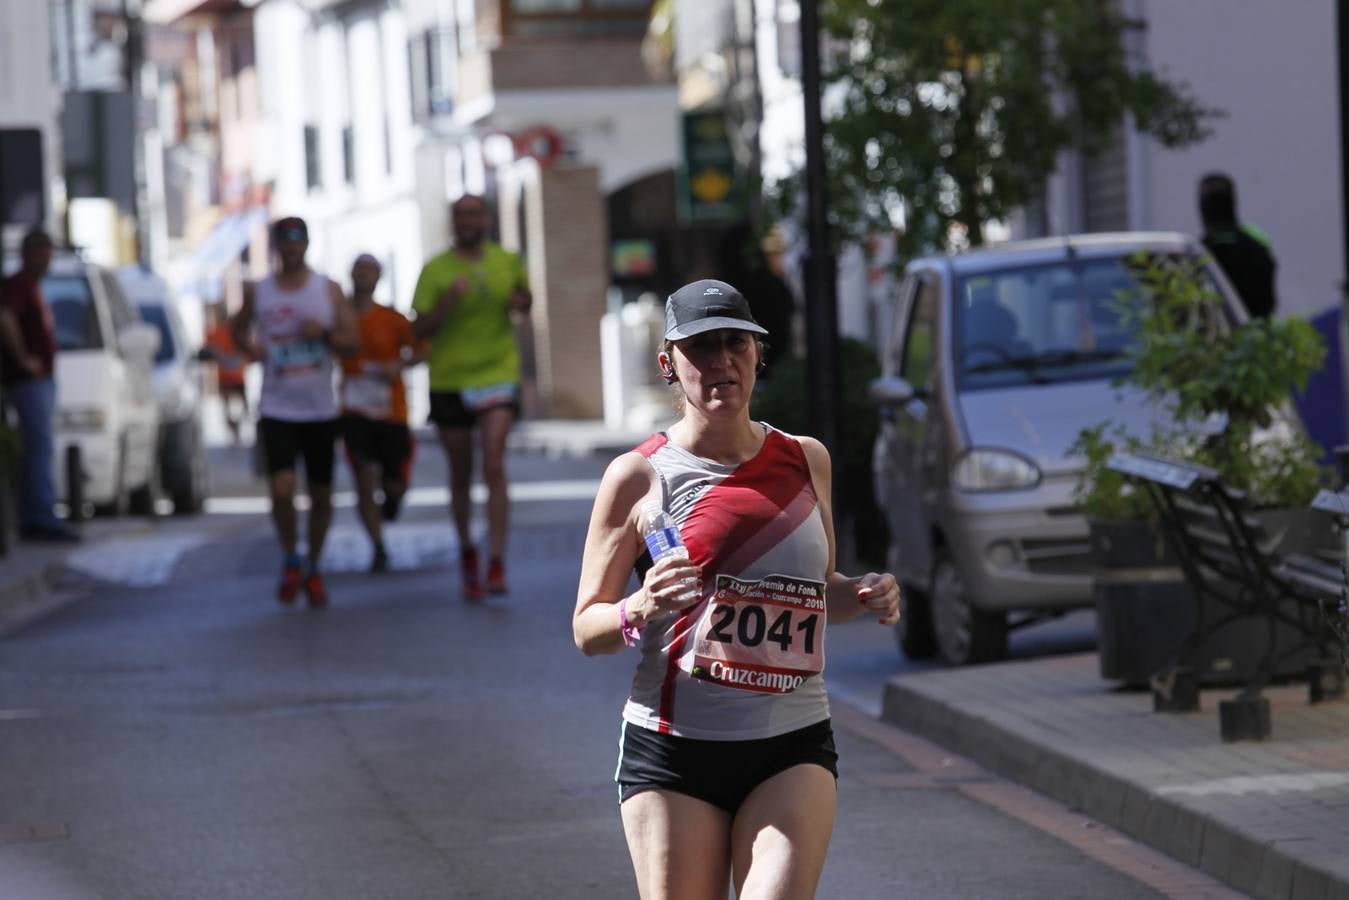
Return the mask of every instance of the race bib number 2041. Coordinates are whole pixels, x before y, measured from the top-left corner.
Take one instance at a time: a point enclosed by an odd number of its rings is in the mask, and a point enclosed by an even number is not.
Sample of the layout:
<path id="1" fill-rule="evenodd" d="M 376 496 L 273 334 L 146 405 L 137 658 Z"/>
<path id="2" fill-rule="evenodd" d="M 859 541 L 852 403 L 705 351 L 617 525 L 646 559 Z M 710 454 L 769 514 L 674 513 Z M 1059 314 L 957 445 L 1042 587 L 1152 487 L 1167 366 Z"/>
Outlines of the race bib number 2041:
<path id="1" fill-rule="evenodd" d="M 690 672 L 694 677 L 731 687 L 763 693 L 788 693 L 824 669 L 825 585 L 821 582 L 772 574 L 755 582 L 718 574 L 715 591 L 697 625 Z"/>

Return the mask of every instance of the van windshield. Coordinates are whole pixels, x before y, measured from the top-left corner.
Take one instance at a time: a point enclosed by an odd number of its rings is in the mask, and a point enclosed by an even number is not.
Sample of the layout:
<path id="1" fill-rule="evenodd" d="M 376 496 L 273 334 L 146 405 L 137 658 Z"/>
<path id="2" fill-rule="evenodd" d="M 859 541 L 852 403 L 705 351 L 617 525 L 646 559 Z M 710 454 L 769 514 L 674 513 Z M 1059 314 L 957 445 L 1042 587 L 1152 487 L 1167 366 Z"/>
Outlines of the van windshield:
<path id="1" fill-rule="evenodd" d="M 155 364 L 169 362 L 174 358 L 175 348 L 173 333 L 164 307 L 158 304 L 148 303 L 139 305 L 139 309 L 143 320 L 147 323 L 154 325 L 160 333 L 160 345 L 155 357 Z"/>
<path id="2" fill-rule="evenodd" d="M 961 391 L 1017 385 L 1117 377 L 1128 373 L 1132 365 L 1128 350 L 1138 328 L 1135 321 L 1125 321 L 1128 306 L 1137 302 L 1136 285 L 1124 259 L 1109 258 L 1066 262 L 980 273 L 962 278 L 957 284 L 955 338 L 957 378 Z"/>
<path id="3" fill-rule="evenodd" d="M 47 275 L 41 282 L 43 294 L 51 309 L 58 348 L 63 351 L 100 349 L 104 346 L 96 308 L 87 279 L 79 275 Z"/>

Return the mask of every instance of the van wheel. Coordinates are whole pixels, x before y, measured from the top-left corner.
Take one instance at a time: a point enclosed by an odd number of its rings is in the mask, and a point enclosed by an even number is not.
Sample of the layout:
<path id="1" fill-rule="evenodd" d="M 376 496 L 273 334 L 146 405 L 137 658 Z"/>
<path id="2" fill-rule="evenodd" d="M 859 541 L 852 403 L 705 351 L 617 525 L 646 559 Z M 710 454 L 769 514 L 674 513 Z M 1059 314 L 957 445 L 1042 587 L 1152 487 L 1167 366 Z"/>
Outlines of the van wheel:
<path id="1" fill-rule="evenodd" d="M 125 435 L 119 440 L 116 467 L 115 489 L 113 496 L 109 502 L 102 504 L 95 504 L 95 514 L 99 516 L 118 517 L 125 515 L 129 504 L 128 490 L 125 482 L 126 444 Z"/>
<path id="2" fill-rule="evenodd" d="M 932 658 L 939 651 L 933 623 L 931 602 L 927 593 L 905 584 L 901 588 L 900 603 L 900 617 L 895 626 L 897 643 L 905 658 L 912 660 L 923 660 Z"/>
<path id="3" fill-rule="evenodd" d="M 958 568 L 948 553 L 940 551 L 934 564 L 930 592 L 933 622 L 937 644 L 944 661 L 957 666 L 999 660 L 1007 654 L 1007 623 L 1005 614 L 976 609 L 971 603 Z"/>
<path id="4" fill-rule="evenodd" d="M 162 483 L 162 475 L 157 458 L 151 465 L 147 482 L 142 486 L 132 491 L 130 497 L 130 511 L 135 515 L 156 516 L 155 506 L 157 501 L 163 494 Z"/>

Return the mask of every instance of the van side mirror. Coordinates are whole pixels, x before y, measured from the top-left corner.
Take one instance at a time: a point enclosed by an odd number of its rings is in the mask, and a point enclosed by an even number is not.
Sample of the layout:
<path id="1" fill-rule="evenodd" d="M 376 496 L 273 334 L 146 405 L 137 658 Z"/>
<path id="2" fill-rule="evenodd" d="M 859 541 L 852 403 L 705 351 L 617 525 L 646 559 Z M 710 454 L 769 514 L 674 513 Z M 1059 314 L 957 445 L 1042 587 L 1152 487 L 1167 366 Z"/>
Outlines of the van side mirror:
<path id="1" fill-rule="evenodd" d="M 148 361 L 152 360 L 158 351 L 160 344 L 160 333 L 155 326 L 139 322 L 125 326 L 118 334 L 118 347 L 124 357 Z"/>
<path id="2" fill-rule="evenodd" d="M 883 376 L 870 382 L 868 389 L 868 400 L 874 405 L 882 407 L 891 407 L 900 406 L 912 400 L 918 393 L 912 385 L 900 376 Z"/>

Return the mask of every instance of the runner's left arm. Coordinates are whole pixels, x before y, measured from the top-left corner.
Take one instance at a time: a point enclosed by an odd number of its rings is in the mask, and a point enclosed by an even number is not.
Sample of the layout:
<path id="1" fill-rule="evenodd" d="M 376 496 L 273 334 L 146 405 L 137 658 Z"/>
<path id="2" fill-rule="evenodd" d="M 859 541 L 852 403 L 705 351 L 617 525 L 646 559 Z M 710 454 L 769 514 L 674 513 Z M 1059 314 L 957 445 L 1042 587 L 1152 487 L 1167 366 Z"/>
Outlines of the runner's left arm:
<path id="1" fill-rule="evenodd" d="M 828 564 L 826 582 L 826 602 L 829 623 L 847 621 L 869 611 L 876 611 L 880 617 L 879 624 L 890 625 L 898 621 L 899 588 L 892 574 L 871 572 L 859 577 L 851 577 L 835 571 L 835 538 L 831 507 L 832 467 L 828 451 L 818 440 L 808 437 L 797 437 L 807 457 L 828 543 Z"/>
<path id="2" fill-rule="evenodd" d="M 522 261 L 517 255 L 516 262 L 518 269 L 517 284 L 513 291 L 509 302 L 511 311 L 521 315 L 527 314 L 532 306 L 532 294 L 529 288 L 527 274 Z"/>
<path id="3" fill-rule="evenodd" d="M 328 346 L 336 353 L 343 356 L 354 356 L 359 350 L 359 337 L 354 313 L 350 303 L 342 289 L 334 282 L 329 279 L 329 293 L 333 308 L 333 326 L 327 337 Z"/>

